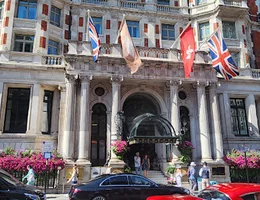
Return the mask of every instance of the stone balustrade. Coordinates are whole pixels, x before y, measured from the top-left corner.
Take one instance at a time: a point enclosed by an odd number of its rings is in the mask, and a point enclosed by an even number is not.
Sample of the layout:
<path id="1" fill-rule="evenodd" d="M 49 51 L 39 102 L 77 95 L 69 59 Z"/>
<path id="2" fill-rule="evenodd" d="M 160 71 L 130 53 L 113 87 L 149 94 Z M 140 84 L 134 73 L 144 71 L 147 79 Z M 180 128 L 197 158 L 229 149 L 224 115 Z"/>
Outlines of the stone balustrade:
<path id="1" fill-rule="evenodd" d="M 179 8 L 166 5 L 158 5 L 157 3 L 156 7 L 156 11 L 158 12 L 162 12 L 175 13 L 179 13 L 180 9 Z"/>
<path id="2" fill-rule="evenodd" d="M 252 78 L 259 79 L 260 77 L 260 69 L 251 69 L 251 74 Z"/>
<path id="3" fill-rule="evenodd" d="M 129 8 L 141 10 L 144 10 L 144 7 L 145 3 L 138 2 L 128 1 L 120 1 L 120 6 L 125 8 Z"/>
<path id="4" fill-rule="evenodd" d="M 63 56 L 49 55 L 48 56 L 44 56 L 45 60 L 45 63 L 43 64 L 50 65 L 62 65 L 63 63 Z"/>

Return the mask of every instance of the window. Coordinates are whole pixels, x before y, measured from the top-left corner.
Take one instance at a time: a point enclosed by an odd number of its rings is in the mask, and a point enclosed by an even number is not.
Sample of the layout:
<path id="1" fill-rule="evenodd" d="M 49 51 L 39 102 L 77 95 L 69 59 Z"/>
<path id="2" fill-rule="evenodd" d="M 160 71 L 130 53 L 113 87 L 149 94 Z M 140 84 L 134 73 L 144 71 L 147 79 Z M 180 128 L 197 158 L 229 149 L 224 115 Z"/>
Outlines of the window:
<path id="1" fill-rule="evenodd" d="M 170 5 L 170 1 L 168 0 L 157 0 L 157 4 L 162 5 Z"/>
<path id="2" fill-rule="evenodd" d="M 240 66 L 240 52 L 230 52 L 231 55 L 233 60 L 238 67 Z"/>
<path id="3" fill-rule="evenodd" d="M 51 9 L 50 23 L 55 26 L 60 27 L 60 23 L 61 9 L 58 8 L 54 6 L 52 6 Z"/>
<path id="4" fill-rule="evenodd" d="M 203 4 L 208 2 L 206 1 L 208 0 L 197 0 L 197 5 Z"/>
<path id="5" fill-rule="evenodd" d="M 1 2 L 0 3 L 0 18 L 2 18 L 2 13 L 4 5 L 4 1 L 3 1 Z"/>
<path id="6" fill-rule="evenodd" d="M 20 0 L 19 3 L 18 8 L 18 12 L 17 16 L 18 18 L 31 19 L 36 19 L 37 7 L 37 0 Z"/>
<path id="7" fill-rule="evenodd" d="M 140 37 L 139 30 L 139 22 L 137 21 L 127 21 L 127 24 L 129 32 L 131 37 L 135 37 L 139 38 Z"/>
<path id="8" fill-rule="evenodd" d="M 247 124 L 245 106 L 244 99 L 240 99 L 232 98 L 230 99 L 231 115 L 232 127 L 232 131 L 234 135 L 248 135 Z"/>
<path id="9" fill-rule="evenodd" d="M 110 181 L 110 185 L 128 185 L 128 181 L 127 176 L 114 176 L 116 177 L 112 177 L 108 180 Z"/>
<path id="10" fill-rule="evenodd" d="M 162 40 L 175 40 L 175 30 L 174 25 L 166 24 L 162 24 Z"/>
<path id="11" fill-rule="evenodd" d="M 198 197 L 208 200 L 212 200 L 216 199 L 221 200 L 230 200 L 230 198 L 225 195 L 226 194 L 220 192 L 216 190 L 215 190 L 206 189 L 204 190 L 203 191 L 199 193 Z"/>
<path id="12" fill-rule="evenodd" d="M 50 40 L 49 38 L 48 47 L 48 54 L 54 55 L 58 55 L 58 49 L 59 43 L 53 40 Z"/>
<path id="13" fill-rule="evenodd" d="M 223 37 L 226 38 L 236 39 L 236 33 L 235 22 L 224 21 L 222 22 L 223 28 Z"/>
<path id="14" fill-rule="evenodd" d="M 51 124 L 52 114 L 53 96 L 53 91 L 49 91 L 45 90 L 44 93 L 43 103 L 42 114 L 42 121 L 41 132 L 45 134 L 50 134 L 51 132 Z"/>
<path id="15" fill-rule="evenodd" d="M 242 196 L 242 199 L 245 200 L 257 200 L 255 198 L 255 194 L 250 194 Z"/>
<path id="16" fill-rule="evenodd" d="M 130 178 L 130 184 L 133 185 L 141 185 L 150 186 L 151 184 L 152 183 L 147 180 L 143 178 L 136 176 L 129 176 Z"/>
<path id="17" fill-rule="evenodd" d="M 207 23 L 200 23 L 199 26 L 199 37 L 200 41 L 205 40 L 203 39 L 207 39 L 210 34 L 209 22 L 205 22 Z"/>
<path id="18" fill-rule="evenodd" d="M 98 33 L 100 36 L 102 33 L 102 18 L 100 17 L 92 17 L 93 22 Z"/>
<path id="19" fill-rule="evenodd" d="M 15 39 L 14 51 L 25 52 L 32 52 L 33 50 L 34 36 L 26 35 L 17 35 L 16 34 Z"/>
<path id="20" fill-rule="evenodd" d="M 30 92 L 30 88 L 9 88 L 8 91 L 6 109 L 5 117 L 4 130 L 5 132 L 20 133 L 25 133 L 27 129 L 27 121 L 29 105 Z"/>

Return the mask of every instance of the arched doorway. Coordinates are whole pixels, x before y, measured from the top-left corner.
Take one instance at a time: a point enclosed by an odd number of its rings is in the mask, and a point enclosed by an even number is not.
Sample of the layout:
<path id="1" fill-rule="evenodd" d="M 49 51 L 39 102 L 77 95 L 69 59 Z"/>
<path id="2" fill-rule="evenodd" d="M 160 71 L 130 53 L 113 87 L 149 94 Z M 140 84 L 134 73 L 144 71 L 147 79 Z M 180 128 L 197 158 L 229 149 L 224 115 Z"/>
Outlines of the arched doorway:
<path id="1" fill-rule="evenodd" d="M 186 140 L 191 141 L 190 126 L 189 110 L 184 106 L 180 106 L 180 117 L 181 127 L 180 131 L 181 129 L 181 134 L 184 140 Z"/>
<path id="2" fill-rule="evenodd" d="M 141 115 L 146 113 L 150 113 L 155 115 L 159 115 L 160 113 L 160 107 L 156 100 L 150 95 L 148 94 L 141 93 L 137 93 L 128 97 L 125 101 L 123 105 L 124 117 L 123 135 L 122 135 L 124 140 L 127 140 L 130 134 L 132 128 L 132 124 L 135 118 Z M 157 156 L 155 150 L 155 144 L 141 143 L 140 141 L 139 143 L 131 144 L 129 146 L 128 151 L 126 155 L 126 160 L 125 160 L 130 167 L 134 168 L 134 164 L 133 159 L 136 152 L 140 152 L 140 156 L 142 157 L 146 154 L 148 154 L 150 158 L 150 162 L 152 163 L 154 162 Z M 142 125 L 138 131 L 144 132 L 148 133 L 154 131 L 152 126 L 146 125 Z M 150 166 L 153 167 L 153 165 Z"/>
<path id="3" fill-rule="evenodd" d="M 92 166 L 102 166 L 105 164 L 106 160 L 106 144 L 107 136 L 106 138 L 107 132 L 107 119 L 106 108 L 104 104 L 98 103 L 93 106 L 92 110 L 92 114 L 91 133 L 91 160 Z"/>

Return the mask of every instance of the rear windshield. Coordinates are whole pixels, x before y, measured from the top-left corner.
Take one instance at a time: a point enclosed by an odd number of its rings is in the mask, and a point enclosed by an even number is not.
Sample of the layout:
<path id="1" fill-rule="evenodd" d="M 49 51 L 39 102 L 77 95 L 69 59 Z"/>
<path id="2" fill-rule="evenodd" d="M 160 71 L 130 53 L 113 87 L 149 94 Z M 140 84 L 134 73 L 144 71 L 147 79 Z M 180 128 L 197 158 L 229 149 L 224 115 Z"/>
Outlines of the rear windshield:
<path id="1" fill-rule="evenodd" d="M 204 190 L 203 191 L 199 193 L 198 197 L 208 200 L 230 200 L 230 198 L 225 195 L 225 194 L 215 190 L 206 189 Z"/>
<path id="2" fill-rule="evenodd" d="M 8 174 L 4 173 L 1 173 L 0 171 L 0 177 L 4 182 L 8 182 L 6 183 L 16 186 L 14 185 L 23 184 L 21 182 L 12 176 Z"/>

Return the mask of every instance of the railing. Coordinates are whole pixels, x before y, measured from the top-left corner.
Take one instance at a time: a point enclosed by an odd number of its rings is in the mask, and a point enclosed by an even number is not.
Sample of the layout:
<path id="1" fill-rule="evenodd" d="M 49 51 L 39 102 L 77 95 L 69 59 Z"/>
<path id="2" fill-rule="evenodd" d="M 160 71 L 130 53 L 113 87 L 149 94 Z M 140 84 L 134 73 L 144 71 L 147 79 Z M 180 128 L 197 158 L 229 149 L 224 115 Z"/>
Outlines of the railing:
<path id="1" fill-rule="evenodd" d="M 242 6 L 242 2 L 240 1 L 224 0 L 223 1 L 225 5 L 237 6 L 241 7 Z"/>
<path id="2" fill-rule="evenodd" d="M 38 174 L 35 174 L 35 186 L 38 187 L 44 188 L 46 182 L 46 188 L 55 188 L 57 185 L 58 175 L 58 171 L 56 170 L 51 170 L 53 171 L 49 171 Z M 18 171 L 8 171 L 10 174 L 19 180 L 22 181 L 22 179 L 27 173 L 28 172 Z"/>
<path id="3" fill-rule="evenodd" d="M 50 65 L 61 65 L 63 60 L 63 57 L 62 56 L 48 55 L 50 56 L 45 56 L 45 64 Z"/>
<path id="4" fill-rule="evenodd" d="M 107 5 L 108 3 L 108 1 L 106 0 L 78 0 L 78 2 L 86 3 L 93 4 Z"/>
<path id="5" fill-rule="evenodd" d="M 152 48 L 138 47 L 137 50 L 141 58 L 142 57 L 148 57 L 157 58 L 168 59 L 168 55 L 169 51 L 170 50 L 166 49 Z"/>
<path id="6" fill-rule="evenodd" d="M 101 53 L 102 54 L 112 54 L 112 45 L 108 44 L 102 44 Z"/>
<path id="7" fill-rule="evenodd" d="M 235 168 L 231 166 L 230 169 L 230 174 L 231 182 L 247 182 L 246 169 L 241 169 Z M 249 168 L 248 170 L 248 174 L 250 183 L 260 183 L 260 178 L 259 169 Z"/>
<path id="8" fill-rule="evenodd" d="M 121 1 L 120 3 L 121 7 L 127 8 L 131 8 L 135 9 L 144 10 L 144 3 L 137 2 L 127 1 Z"/>
<path id="9" fill-rule="evenodd" d="M 158 3 L 156 6 L 156 10 L 159 12 L 163 12 L 178 13 L 179 12 L 179 8 L 177 8 L 165 5 L 158 5 Z"/>
<path id="10" fill-rule="evenodd" d="M 251 73 L 252 78 L 260 78 L 260 69 L 253 69 L 252 68 Z"/>

